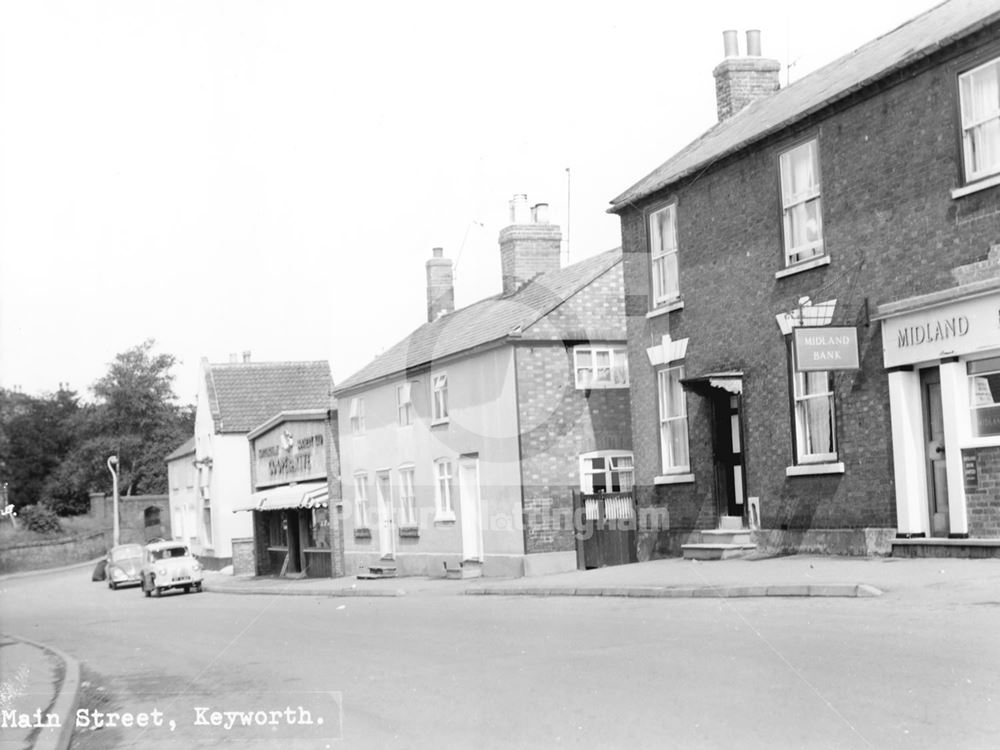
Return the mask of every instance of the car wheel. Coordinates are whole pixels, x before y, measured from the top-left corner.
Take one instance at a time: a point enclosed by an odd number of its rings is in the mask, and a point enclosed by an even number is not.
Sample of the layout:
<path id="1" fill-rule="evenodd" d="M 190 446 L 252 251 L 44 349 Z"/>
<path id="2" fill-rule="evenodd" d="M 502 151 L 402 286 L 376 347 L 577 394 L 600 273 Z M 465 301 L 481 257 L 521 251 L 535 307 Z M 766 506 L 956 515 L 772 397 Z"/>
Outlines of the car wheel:
<path id="1" fill-rule="evenodd" d="M 203 586 L 201 582 L 194 584 L 194 589 L 195 593 L 201 593 L 203 590 Z"/>
<path id="2" fill-rule="evenodd" d="M 190 593 L 191 589 L 191 586 L 189 585 L 184 585 L 183 588 L 185 594 Z"/>
<path id="3" fill-rule="evenodd" d="M 111 590 L 116 590 L 117 586 L 116 582 L 112 581 L 109 581 L 108 585 Z"/>

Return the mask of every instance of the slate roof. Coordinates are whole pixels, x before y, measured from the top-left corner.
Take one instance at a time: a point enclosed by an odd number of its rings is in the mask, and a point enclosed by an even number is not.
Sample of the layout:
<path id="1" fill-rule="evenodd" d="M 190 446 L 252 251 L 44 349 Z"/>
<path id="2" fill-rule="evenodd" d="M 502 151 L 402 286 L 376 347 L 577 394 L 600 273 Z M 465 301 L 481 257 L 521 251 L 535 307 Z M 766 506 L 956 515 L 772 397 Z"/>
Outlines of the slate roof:
<path id="1" fill-rule="evenodd" d="M 223 433 L 246 433 L 281 411 L 308 409 L 327 409 L 332 407 L 331 389 L 333 385 L 329 363 L 325 361 L 304 361 L 300 362 L 272 362 L 215 364 L 203 363 L 210 408 L 217 431 Z"/>
<path id="2" fill-rule="evenodd" d="M 193 435 L 172 452 L 166 456 L 165 461 L 170 461 L 189 455 L 193 455 L 195 452 L 195 439 Z"/>
<path id="3" fill-rule="evenodd" d="M 863 88 L 1000 19 L 1000 0 L 951 0 L 935 7 L 766 98 L 754 102 L 735 115 L 715 125 L 648 175 L 611 201 L 611 212 L 618 212 L 633 203 L 689 175 L 706 168 L 714 162 L 772 134 Z"/>
<path id="4" fill-rule="evenodd" d="M 421 326 L 363 368 L 340 383 L 336 390 L 338 394 L 357 386 L 447 357 L 516 336 L 612 268 L 621 261 L 621 248 L 614 248 L 561 269 L 543 274 L 510 296 L 493 296 L 467 306 Z"/>

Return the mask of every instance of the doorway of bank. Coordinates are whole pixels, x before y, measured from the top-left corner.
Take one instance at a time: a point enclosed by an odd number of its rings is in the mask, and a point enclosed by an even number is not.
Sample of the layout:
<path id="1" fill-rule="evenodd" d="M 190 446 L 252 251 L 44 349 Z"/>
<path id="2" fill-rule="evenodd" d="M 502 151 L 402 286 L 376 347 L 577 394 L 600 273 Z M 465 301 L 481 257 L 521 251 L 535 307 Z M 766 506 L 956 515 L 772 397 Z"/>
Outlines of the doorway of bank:
<path id="1" fill-rule="evenodd" d="M 947 537 L 950 531 L 948 486 L 946 460 L 947 448 L 945 440 L 940 374 L 939 368 L 933 367 L 921 371 L 921 386 L 926 455 L 927 495 L 930 526 L 930 535 L 936 537 Z"/>

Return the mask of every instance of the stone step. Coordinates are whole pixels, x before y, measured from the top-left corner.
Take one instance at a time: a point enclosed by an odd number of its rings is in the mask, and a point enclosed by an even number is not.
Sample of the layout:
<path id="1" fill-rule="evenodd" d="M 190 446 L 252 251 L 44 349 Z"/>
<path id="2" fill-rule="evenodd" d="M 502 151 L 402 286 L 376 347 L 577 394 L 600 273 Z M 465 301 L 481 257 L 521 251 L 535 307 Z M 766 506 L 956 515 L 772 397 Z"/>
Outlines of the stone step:
<path id="1" fill-rule="evenodd" d="M 746 529 L 716 529 L 714 530 L 704 530 L 700 532 L 702 539 L 702 543 L 719 544 L 750 544 L 750 530 Z"/>
<path id="2" fill-rule="evenodd" d="M 757 545 L 753 544 L 721 544 L 688 544 L 682 545 L 684 559 L 703 560 L 721 560 L 742 557 L 756 549 Z"/>
<path id="3" fill-rule="evenodd" d="M 445 577 L 448 579 L 469 579 L 482 577 L 482 562 L 474 560 L 467 560 L 459 563 L 458 567 L 449 566 L 448 563 L 444 563 L 445 571 Z"/>
<path id="4" fill-rule="evenodd" d="M 739 516 L 720 516 L 719 529 L 722 530 L 740 530 L 744 529 L 743 517 Z"/>
<path id="5" fill-rule="evenodd" d="M 392 578 L 397 577 L 397 570 L 396 565 L 378 564 L 376 565 L 369 565 L 366 573 L 361 573 L 356 576 L 359 579 L 371 579 Z"/>

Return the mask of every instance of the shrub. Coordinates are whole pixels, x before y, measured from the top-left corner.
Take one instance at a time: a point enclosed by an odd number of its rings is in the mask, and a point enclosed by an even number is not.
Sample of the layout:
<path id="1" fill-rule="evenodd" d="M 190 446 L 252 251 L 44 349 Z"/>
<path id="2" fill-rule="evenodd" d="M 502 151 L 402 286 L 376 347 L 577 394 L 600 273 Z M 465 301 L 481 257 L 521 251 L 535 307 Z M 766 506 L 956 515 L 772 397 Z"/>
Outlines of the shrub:
<path id="1" fill-rule="evenodd" d="M 41 534 L 50 534 L 62 532 L 62 528 L 57 514 L 49 508 L 43 505 L 30 505 L 22 507 L 18 514 L 18 520 L 29 530 Z"/>

